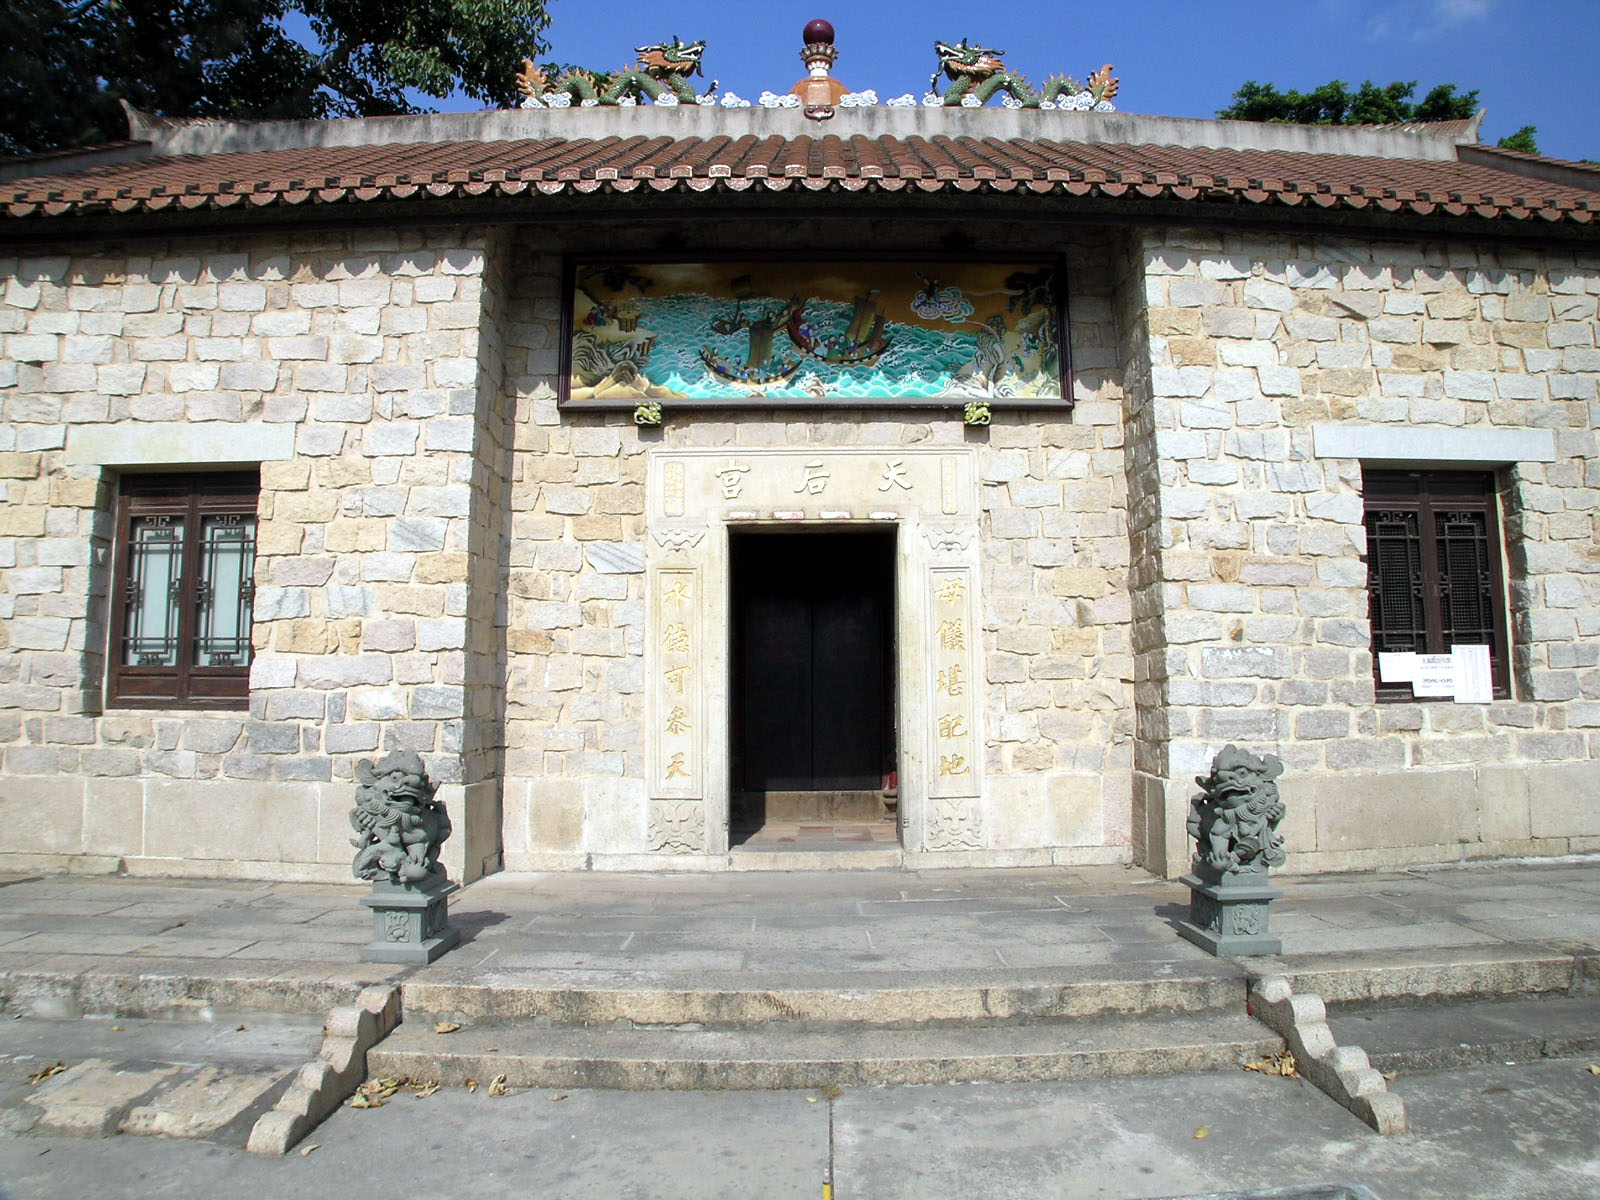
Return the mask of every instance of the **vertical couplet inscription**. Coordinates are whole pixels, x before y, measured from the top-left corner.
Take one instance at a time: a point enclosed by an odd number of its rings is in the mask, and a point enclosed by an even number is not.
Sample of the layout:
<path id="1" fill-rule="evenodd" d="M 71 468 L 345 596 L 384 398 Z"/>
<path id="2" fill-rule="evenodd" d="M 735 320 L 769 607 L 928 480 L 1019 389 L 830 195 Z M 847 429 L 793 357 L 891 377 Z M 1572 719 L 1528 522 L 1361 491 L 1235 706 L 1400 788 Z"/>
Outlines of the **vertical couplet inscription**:
<path id="1" fill-rule="evenodd" d="M 967 568 L 937 568 L 930 571 L 929 626 L 931 630 L 931 673 L 933 681 L 931 715 L 932 753 L 929 760 L 933 767 L 930 794 L 934 796 L 974 796 L 978 794 L 976 760 L 982 746 L 975 726 L 971 571 Z"/>
<path id="2" fill-rule="evenodd" d="M 699 582 L 697 570 L 677 568 L 654 571 L 652 592 L 656 609 L 656 644 L 653 659 L 658 702 L 654 708 L 658 749 L 653 794 L 664 797 L 699 798 L 703 793 L 703 730 L 702 675 L 703 652 L 699 619 Z"/>

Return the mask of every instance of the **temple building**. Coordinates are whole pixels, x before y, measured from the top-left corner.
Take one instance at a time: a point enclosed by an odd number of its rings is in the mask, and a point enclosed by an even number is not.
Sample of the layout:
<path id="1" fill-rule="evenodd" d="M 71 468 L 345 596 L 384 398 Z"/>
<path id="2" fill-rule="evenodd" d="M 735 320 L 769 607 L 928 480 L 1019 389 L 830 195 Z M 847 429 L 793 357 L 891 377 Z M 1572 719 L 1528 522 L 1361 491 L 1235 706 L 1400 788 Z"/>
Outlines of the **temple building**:
<path id="1" fill-rule="evenodd" d="M 1477 121 L 1396 127 L 1298 127 L 1120 113 L 1110 69 L 1033 88 L 985 46 L 942 42 L 935 90 L 885 101 L 838 82 L 832 28 L 811 23 L 798 85 L 754 100 L 695 91 L 704 43 L 662 43 L 616 78 L 524 72 L 517 111 L 296 123 L 131 118 L 127 142 L 0 165 L 0 869 L 347 880 L 355 762 L 398 748 L 419 752 L 451 813 L 448 870 L 459 881 L 502 870 L 720 870 L 1132 863 L 1169 876 L 1187 867 L 1186 813 L 1196 777 L 1225 744 L 1282 757 L 1289 871 L 1600 851 L 1600 322 L 1600 170 L 1479 145 Z"/>

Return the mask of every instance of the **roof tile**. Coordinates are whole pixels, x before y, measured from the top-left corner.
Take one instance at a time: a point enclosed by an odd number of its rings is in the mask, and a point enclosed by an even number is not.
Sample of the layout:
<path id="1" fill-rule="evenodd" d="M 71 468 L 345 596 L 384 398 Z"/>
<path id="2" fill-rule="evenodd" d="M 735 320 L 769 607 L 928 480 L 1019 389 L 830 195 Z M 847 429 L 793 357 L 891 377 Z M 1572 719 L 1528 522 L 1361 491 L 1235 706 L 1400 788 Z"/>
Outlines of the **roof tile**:
<path id="1" fill-rule="evenodd" d="M 899 192 L 909 181 L 922 191 L 1011 192 L 1022 183 L 1032 193 L 1301 205 L 1307 197 L 1318 207 L 1523 220 L 1536 212 L 1546 220 L 1589 224 L 1600 207 L 1600 193 L 1567 183 L 1541 180 L 1490 165 L 1277 151 L 946 136 L 829 135 L 776 136 L 543 138 L 506 141 L 411 143 L 160 157 L 109 164 L 0 183 L 0 209 L 13 218 L 180 208 L 349 203 L 450 196 L 517 195 L 532 183 L 541 194 L 606 191 L 745 190 L 759 180 L 775 192 L 792 187 Z"/>

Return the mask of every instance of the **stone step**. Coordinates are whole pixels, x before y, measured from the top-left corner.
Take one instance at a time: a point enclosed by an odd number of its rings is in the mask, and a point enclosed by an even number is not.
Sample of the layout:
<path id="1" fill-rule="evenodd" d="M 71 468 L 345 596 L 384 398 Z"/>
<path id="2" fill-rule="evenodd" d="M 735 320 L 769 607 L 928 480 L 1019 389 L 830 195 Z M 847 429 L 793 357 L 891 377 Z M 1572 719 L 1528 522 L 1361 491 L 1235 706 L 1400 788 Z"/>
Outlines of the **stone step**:
<path id="1" fill-rule="evenodd" d="M 1486 944 L 1391 948 L 1375 955 L 1371 950 L 1297 954 L 1292 936 L 1288 937 L 1284 955 L 1272 961 L 1270 973 L 1287 976 L 1297 994 L 1315 993 L 1330 1005 L 1435 998 L 1465 998 L 1557 993 L 1600 985 L 1600 957 L 1580 946 L 1569 947 L 1534 941 L 1505 941 Z"/>
<path id="2" fill-rule="evenodd" d="M 893 845 L 855 849 L 842 849 L 818 847 L 794 848 L 781 845 L 741 844 L 732 849 L 720 865 L 730 871 L 772 872 L 823 871 L 899 871 L 905 862 L 901 846 Z"/>
<path id="3" fill-rule="evenodd" d="M 1487 1063 L 1525 1062 L 1541 1058 L 1600 1053 L 1600 995 L 1503 998 L 1421 1004 L 1348 1004 L 1329 1007 L 1329 1024 L 1339 1045 L 1358 1044 L 1366 1051 L 1373 1067 L 1385 1073 L 1442 1070 Z"/>
<path id="4" fill-rule="evenodd" d="M 894 811 L 881 788 L 857 790 L 819 791 L 777 791 L 735 794 L 730 805 L 735 826 L 759 826 L 772 822 L 875 822 L 892 819 Z"/>
<path id="5" fill-rule="evenodd" d="M 1211 961 L 1164 965 L 1154 978 L 1145 964 L 1033 972 L 884 972 L 766 976 L 755 982 L 748 975 L 702 973 L 691 980 L 606 973 L 471 970 L 436 964 L 403 983 L 404 1011 L 466 1022 L 485 1019 L 536 1019 L 550 1025 L 597 1026 L 616 1024 L 669 1027 L 688 1024 L 735 1028 L 778 1023 L 885 1028 L 905 1028 L 1169 1012 L 1189 1014 L 1244 1009 L 1247 982 L 1231 963 Z"/>
<path id="6" fill-rule="evenodd" d="M 1226 1069 L 1282 1048 L 1282 1040 L 1241 1012 L 1197 1015 L 1152 1015 L 938 1029 L 809 1029 L 771 1026 L 742 1030 L 586 1029 L 541 1027 L 527 1022 L 484 1023 L 439 1035 L 430 1020 L 410 1020 L 368 1054 L 369 1077 L 401 1077 L 455 1086 L 472 1079 L 483 1085 L 504 1074 L 507 1087 L 606 1088 L 619 1090 L 770 1089 L 884 1086 L 962 1082 L 1016 1082 L 1117 1077 Z"/>
<path id="7" fill-rule="evenodd" d="M 68 1019 L 88 1015 L 208 1021 L 218 1012 L 260 1011 L 321 1016 L 334 1006 L 353 1004 L 363 987 L 399 973 L 400 967 L 356 962 L 356 946 L 351 945 L 345 962 L 136 957 L 126 958 L 55 954 L 47 965 L 0 969 L 0 1007 L 8 1016 L 19 1012 L 42 1018 Z"/>

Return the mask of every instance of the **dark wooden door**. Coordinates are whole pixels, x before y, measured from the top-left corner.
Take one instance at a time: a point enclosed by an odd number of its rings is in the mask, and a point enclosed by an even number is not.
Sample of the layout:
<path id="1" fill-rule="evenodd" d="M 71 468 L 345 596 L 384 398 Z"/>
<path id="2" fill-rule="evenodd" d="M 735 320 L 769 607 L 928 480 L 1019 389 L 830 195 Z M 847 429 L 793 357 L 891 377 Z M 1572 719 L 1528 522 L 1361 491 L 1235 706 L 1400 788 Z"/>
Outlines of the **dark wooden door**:
<path id="1" fill-rule="evenodd" d="M 892 658 L 893 538 L 880 534 L 738 535 L 733 540 L 735 638 L 736 738 L 742 743 L 743 789 L 748 792 L 880 789 L 888 748 Z"/>

